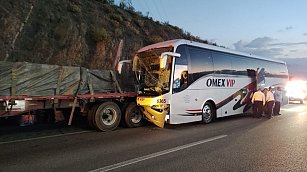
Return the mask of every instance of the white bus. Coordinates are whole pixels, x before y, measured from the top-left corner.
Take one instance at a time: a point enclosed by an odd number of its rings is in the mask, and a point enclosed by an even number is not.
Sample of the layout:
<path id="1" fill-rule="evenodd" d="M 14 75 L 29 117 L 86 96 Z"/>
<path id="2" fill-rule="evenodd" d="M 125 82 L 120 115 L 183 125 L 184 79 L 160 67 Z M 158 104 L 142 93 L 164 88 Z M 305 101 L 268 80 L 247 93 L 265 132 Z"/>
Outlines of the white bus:
<path id="1" fill-rule="evenodd" d="M 284 86 L 288 79 L 288 71 L 285 63 L 281 61 L 268 58 L 264 58 L 219 47 L 206 44 L 179 39 L 159 43 L 147 46 L 139 50 L 134 59 L 133 67 L 139 82 L 139 90 L 137 99 L 137 103 L 141 108 L 146 117 L 157 126 L 164 127 L 164 123 L 177 124 L 199 121 L 206 123 L 210 123 L 213 119 L 232 115 L 246 113 L 251 109 L 251 97 L 254 91 L 259 87 L 269 87 Z"/>

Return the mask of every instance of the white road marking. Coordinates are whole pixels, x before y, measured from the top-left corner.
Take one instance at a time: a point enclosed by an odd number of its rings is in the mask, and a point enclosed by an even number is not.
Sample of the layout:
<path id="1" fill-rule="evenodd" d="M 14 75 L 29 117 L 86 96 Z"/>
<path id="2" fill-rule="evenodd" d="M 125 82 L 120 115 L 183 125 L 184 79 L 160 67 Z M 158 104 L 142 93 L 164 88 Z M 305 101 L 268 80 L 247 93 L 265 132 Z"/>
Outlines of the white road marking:
<path id="1" fill-rule="evenodd" d="M 174 152 L 192 147 L 209 142 L 220 139 L 228 136 L 226 135 L 220 135 L 210 138 L 206 139 L 191 143 L 176 147 L 162 151 L 151 154 L 136 158 L 121 162 L 93 170 L 89 171 L 92 172 L 103 172 L 110 171 L 116 169 L 133 164 L 150 159 Z"/>
<path id="2" fill-rule="evenodd" d="M 48 138 L 52 138 L 56 137 L 65 136 L 77 134 L 92 132 L 93 131 L 82 131 L 78 132 L 71 133 L 61 134 L 48 136 L 38 137 L 26 139 L 15 140 L 11 141 L 4 142 L 0 142 L 0 146 L 2 144 L 14 143 L 21 142 L 30 141 L 44 139 Z"/>

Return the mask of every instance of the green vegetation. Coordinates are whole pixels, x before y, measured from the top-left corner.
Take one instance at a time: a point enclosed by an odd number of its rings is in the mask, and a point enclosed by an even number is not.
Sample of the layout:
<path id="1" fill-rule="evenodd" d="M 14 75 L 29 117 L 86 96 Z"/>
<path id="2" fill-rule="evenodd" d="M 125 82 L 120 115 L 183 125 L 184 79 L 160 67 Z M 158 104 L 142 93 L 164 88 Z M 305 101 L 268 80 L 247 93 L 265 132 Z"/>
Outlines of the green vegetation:
<path id="1" fill-rule="evenodd" d="M 99 27 L 95 27 L 90 30 L 92 30 L 93 38 L 96 42 L 105 42 L 109 40 L 110 39 L 110 35 L 107 30 L 103 27 L 101 26 L 97 26 Z"/>
<path id="2" fill-rule="evenodd" d="M 79 13 L 81 12 L 81 9 L 78 5 L 74 4 L 70 4 L 69 3 L 68 10 L 72 12 Z"/>

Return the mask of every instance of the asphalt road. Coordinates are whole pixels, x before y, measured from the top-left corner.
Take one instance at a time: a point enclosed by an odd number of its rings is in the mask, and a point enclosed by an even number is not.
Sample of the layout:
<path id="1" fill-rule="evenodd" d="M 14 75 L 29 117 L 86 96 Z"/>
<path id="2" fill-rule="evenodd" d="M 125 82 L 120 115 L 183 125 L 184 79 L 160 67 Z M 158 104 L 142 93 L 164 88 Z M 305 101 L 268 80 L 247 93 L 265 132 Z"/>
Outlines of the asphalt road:
<path id="1" fill-rule="evenodd" d="M 221 119 L 208 125 L 198 123 L 179 125 L 168 125 L 163 130 L 152 125 L 131 129 L 121 128 L 111 132 L 99 132 L 83 129 L 65 128 L 30 132 L 8 133 L 0 136 L 0 171 L 89 171 L 186 171 L 279 171 L 307 171 L 307 105 L 291 104 L 283 107 L 282 114 L 271 119 L 258 119 L 241 116 Z"/>

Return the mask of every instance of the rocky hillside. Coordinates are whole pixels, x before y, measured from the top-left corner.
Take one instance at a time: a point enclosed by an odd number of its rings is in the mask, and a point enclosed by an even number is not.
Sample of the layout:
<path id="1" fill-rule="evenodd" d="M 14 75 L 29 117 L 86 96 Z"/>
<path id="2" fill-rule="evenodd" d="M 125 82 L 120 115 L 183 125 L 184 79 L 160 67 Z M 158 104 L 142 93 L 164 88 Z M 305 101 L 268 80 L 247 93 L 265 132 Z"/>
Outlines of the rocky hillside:
<path id="1" fill-rule="evenodd" d="M 115 55 L 120 54 L 121 59 L 129 59 L 141 47 L 154 43 L 166 40 L 173 39 L 182 38 L 207 42 L 185 32 L 176 26 L 172 26 L 167 23 L 161 23 L 144 16 L 140 13 L 128 8 L 124 6 L 119 7 L 113 4 L 113 1 L 103 0 L 9 0 L 0 0 L 0 61 L 24 61 L 36 63 L 42 63 L 75 66 L 81 66 L 94 69 L 109 69 L 113 68 Z"/>

